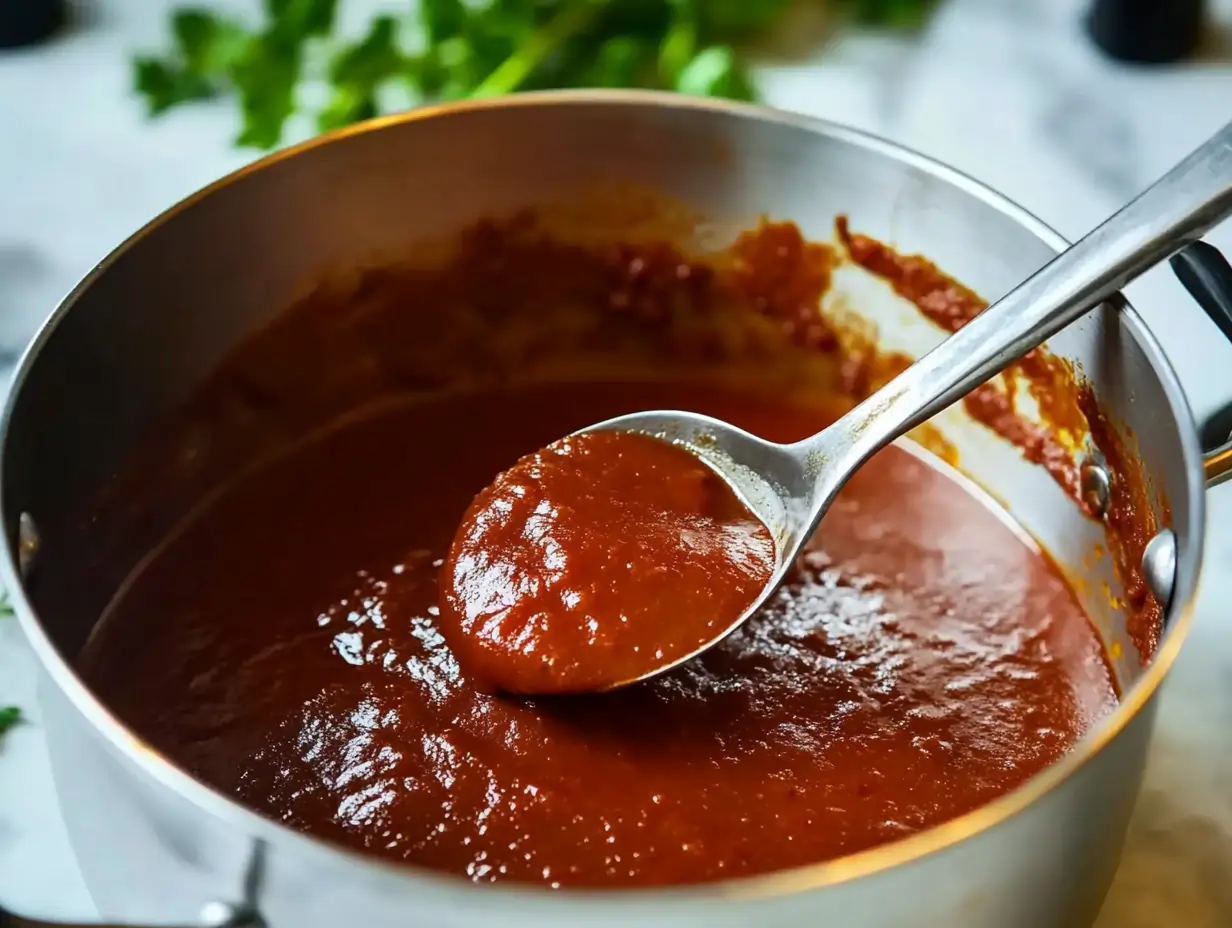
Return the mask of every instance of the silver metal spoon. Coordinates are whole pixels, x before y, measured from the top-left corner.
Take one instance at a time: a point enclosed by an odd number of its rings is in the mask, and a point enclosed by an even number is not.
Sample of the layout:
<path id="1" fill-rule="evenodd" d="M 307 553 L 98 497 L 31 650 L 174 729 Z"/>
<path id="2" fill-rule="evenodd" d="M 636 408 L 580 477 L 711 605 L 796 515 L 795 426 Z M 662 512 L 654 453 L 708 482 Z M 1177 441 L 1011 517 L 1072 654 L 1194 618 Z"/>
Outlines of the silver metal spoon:
<path id="1" fill-rule="evenodd" d="M 681 411 L 655 411 L 621 416 L 581 430 L 633 431 L 654 435 L 686 446 L 728 482 L 773 533 L 777 549 L 776 568 L 769 582 L 746 612 L 701 648 L 614 688 L 659 675 L 705 651 L 743 624 L 774 593 L 847 479 L 873 454 L 958 400 L 1132 281 L 1232 214 L 1232 127 L 1230 123 L 1107 221 L 1057 257 L 828 428 L 800 442 L 785 445 L 768 442 L 718 419 Z"/>

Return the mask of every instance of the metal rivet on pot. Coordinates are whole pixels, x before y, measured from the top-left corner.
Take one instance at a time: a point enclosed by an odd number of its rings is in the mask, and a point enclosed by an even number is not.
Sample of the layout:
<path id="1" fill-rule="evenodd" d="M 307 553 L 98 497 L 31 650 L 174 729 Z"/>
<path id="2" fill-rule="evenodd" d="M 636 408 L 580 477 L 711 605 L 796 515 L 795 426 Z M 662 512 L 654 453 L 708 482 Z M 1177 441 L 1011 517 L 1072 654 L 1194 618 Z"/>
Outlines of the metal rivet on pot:
<path id="1" fill-rule="evenodd" d="M 265 928 L 265 922 L 260 916 L 246 907 L 220 902 L 212 902 L 203 907 L 199 922 L 202 928 Z"/>
<path id="2" fill-rule="evenodd" d="M 1080 473 L 1083 502 L 1093 514 L 1102 516 L 1106 512 L 1110 496 L 1110 478 L 1106 468 L 1093 459 L 1089 459 L 1082 465 Z"/>
<path id="3" fill-rule="evenodd" d="M 1156 600 L 1163 609 L 1167 610 L 1172 598 L 1177 564 L 1176 537 L 1171 529 L 1163 529 L 1150 540 L 1144 550 L 1142 561 L 1142 569 L 1144 580 Z"/>
<path id="4" fill-rule="evenodd" d="M 37 527 L 29 513 L 22 512 L 19 516 L 18 533 L 18 562 L 19 570 L 23 579 L 28 577 L 39 549 L 40 539 Z"/>

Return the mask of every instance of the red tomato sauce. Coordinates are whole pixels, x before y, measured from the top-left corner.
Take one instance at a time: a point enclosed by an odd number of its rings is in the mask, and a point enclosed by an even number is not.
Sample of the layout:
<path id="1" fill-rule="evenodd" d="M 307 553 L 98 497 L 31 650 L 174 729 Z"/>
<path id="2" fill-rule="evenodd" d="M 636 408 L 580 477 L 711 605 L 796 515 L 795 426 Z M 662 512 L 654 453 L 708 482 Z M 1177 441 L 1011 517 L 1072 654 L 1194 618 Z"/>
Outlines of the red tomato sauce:
<path id="1" fill-rule="evenodd" d="M 1054 566 L 967 488 L 920 458 L 895 446 L 874 457 L 845 488 L 786 586 L 738 632 L 668 675 L 606 695 L 523 698 L 489 693 L 468 675 L 440 616 L 438 578 L 460 519 L 494 473 L 559 437 L 611 416 L 652 408 L 680 408 L 720 417 L 773 441 L 794 441 L 827 424 L 831 414 L 711 383 L 662 381 L 509 387 L 387 408 L 300 446 L 233 484 L 153 556 L 115 604 L 80 663 L 86 679 L 123 721 L 193 774 L 275 820 L 376 855 L 481 881 L 609 887 L 696 883 L 774 871 L 861 851 L 950 820 L 1012 790 L 1066 753 L 1091 724 L 1114 708 L 1117 696 L 1098 637 Z M 682 495 L 643 488 L 661 508 L 707 510 L 703 481 L 689 480 Z"/>

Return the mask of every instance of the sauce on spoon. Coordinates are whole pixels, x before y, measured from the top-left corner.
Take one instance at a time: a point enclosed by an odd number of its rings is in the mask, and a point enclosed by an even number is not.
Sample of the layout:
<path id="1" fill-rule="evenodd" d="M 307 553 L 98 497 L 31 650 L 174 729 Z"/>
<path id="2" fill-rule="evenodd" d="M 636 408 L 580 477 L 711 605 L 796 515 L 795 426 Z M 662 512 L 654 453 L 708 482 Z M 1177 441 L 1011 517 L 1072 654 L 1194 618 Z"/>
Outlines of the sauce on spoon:
<path id="1" fill-rule="evenodd" d="M 494 689 L 524 694 L 604 691 L 703 648 L 747 610 L 772 577 L 776 551 L 771 533 L 719 476 L 687 450 L 647 435 L 625 432 L 590 432 L 568 436 L 520 460 L 477 496 L 465 514 L 441 572 L 441 623 L 452 648 L 466 670 Z"/>

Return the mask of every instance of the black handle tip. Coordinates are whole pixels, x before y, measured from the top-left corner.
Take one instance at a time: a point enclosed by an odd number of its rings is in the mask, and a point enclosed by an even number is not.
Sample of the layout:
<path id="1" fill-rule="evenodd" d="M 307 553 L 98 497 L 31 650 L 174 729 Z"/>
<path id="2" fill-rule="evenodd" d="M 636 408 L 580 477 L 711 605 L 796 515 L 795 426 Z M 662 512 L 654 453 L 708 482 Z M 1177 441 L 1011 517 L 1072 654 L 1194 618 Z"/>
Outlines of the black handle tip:
<path id="1" fill-rule="evenodd" d="M 1232 266 L 1216 247 L 1206 242 L 1196 240 L 1171 258 L 1170 264 L 1178 279 L 1211 320 L 1228 339 L 1232 342 Z"/>

